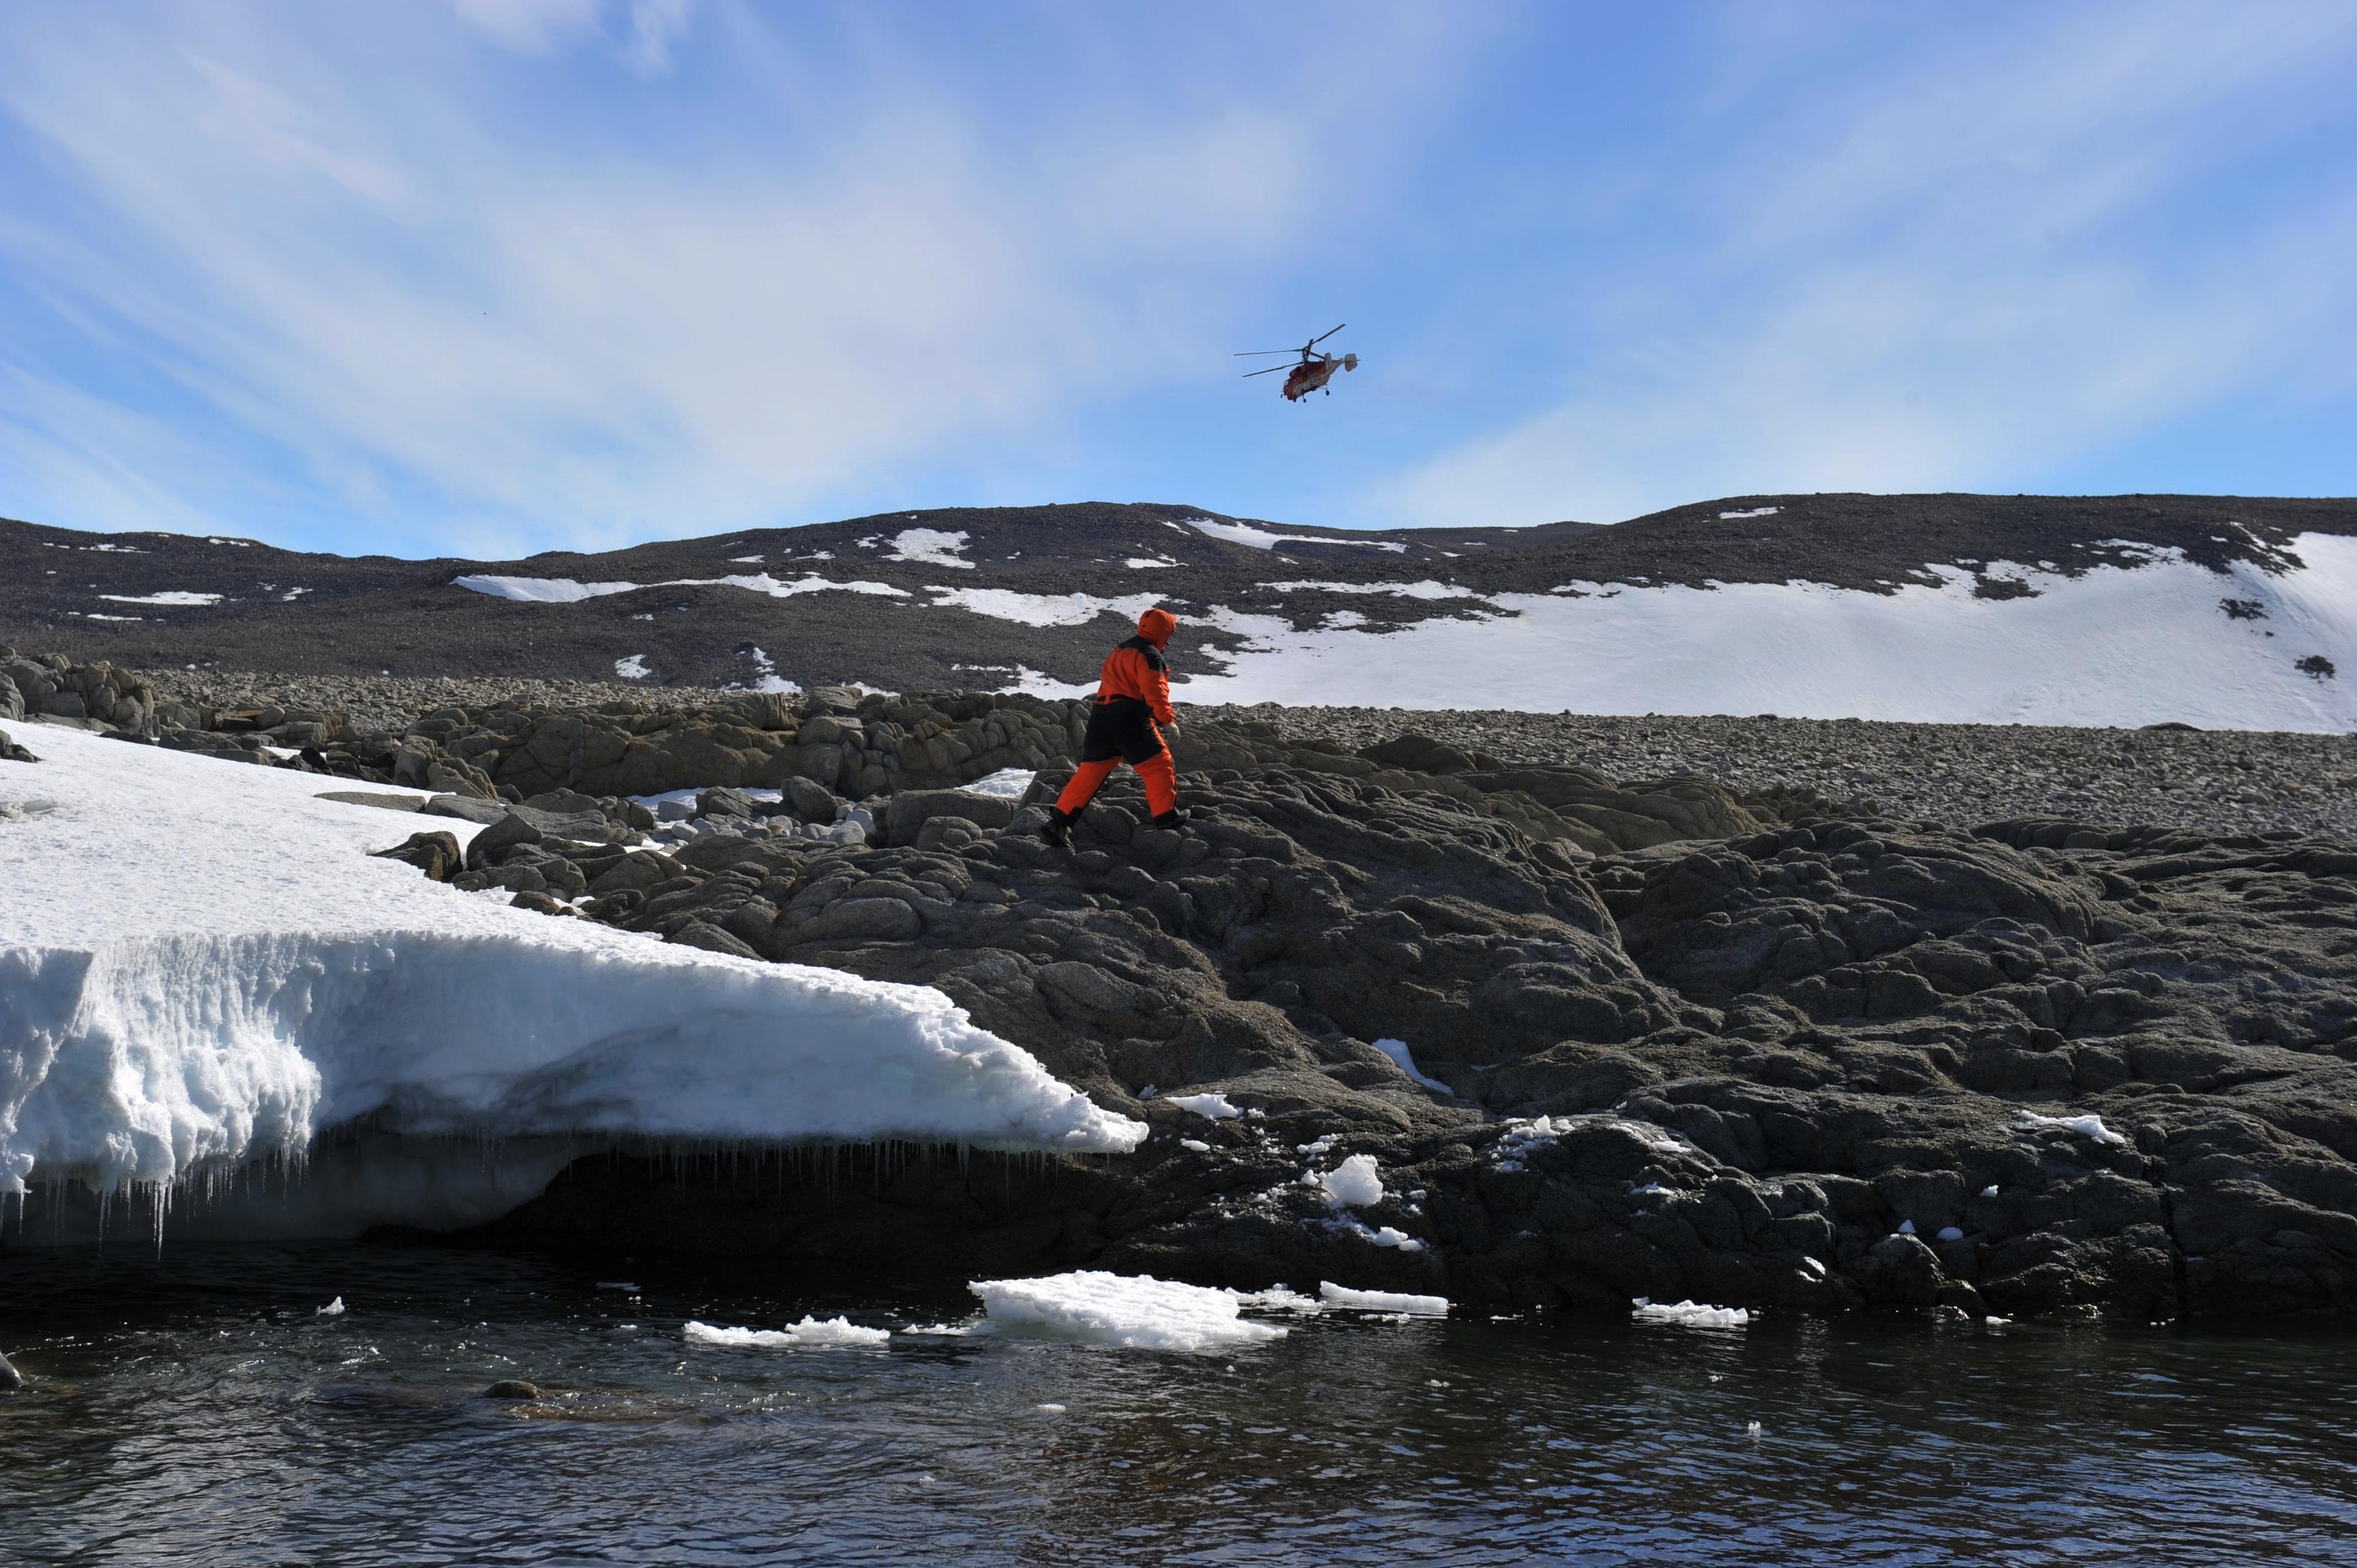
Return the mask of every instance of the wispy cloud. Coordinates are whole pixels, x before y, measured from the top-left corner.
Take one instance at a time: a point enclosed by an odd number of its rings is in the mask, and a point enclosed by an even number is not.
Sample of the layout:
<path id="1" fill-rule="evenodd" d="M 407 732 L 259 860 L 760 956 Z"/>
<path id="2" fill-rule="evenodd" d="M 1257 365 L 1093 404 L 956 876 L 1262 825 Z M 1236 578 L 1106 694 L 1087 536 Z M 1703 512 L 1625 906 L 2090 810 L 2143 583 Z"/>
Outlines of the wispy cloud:
<path id="1" fill-rule="evenodd" d="M 1478 435 L 1383 487 L 1381 507 L 1416 521 L 1527 522 L 1570 517 L 1609 521 L 1713 495 L 1824 489 L 1898 490 L 2031 486 L 2070 459 L 2314 358 L 2320 339 L 2357 348 L 2357 286 L 2341 263 L 2357 242 L 2357 194 L 2343 181 L 2308 199 L 2244 202 L 2233 188 L 2274 145 L 2312 134 L 2314 109 L 2357 64 L 2357 16 L 2332 5 L 2141 5 L 2038 12 L 2035 25 L 1975 38 L 1926 28 L 1900 69 L 1884 54 L 1829 76 L 1795 68 L 1764 76 L 1796 91 L 1786 102 L 1728 102 L 1724 111 L 1749 116 L 1742 146 L 1700 183 L 1699 240 L 1684 254 L 1655 253 L 1595 306 L 1603 350 L 1581 373 L 1582 391 L 1508 428 Z M 1757 80 L 1761 48 L 1821 41 L 1749 36 L 1742 65 Z"/>
<path id="2" fill-rule="evenodd" d="M 1235 303 L 1222 278 L 1270 263 L 1312 234 L 1312 185 L 1345 185 L 1371 134 L 1317 80 L 1158 97 L 1082 91 L 1056 115 L 993 116 L 983 89 L 940 61 L 897 57 L 829 87 L 796 53 L 873 51 L 887 41 L 781 38 L 749 9 L 696 17 L 671 0 L 612 8 L 545 0 L 453 0 L 467 28 L 522 57 L 502 67 L 455 32 L 178 27 L 168 7 L 137 27 L 98 20 L 0 30 L 0 102 L 70 184 L 73 199 L 0 226 L 0 254 L 16 276 L 164 370 L 176 397 L 296 460 L 354 516 L 436 520 L 415 549 L 451 540 L 599 543 L 768 521 L 890 466 L 1034 429 L 1080 402 L 1211 361 Z M 501 114 L 500 94 L 544 91 L 550 57 L 595 42 L 639 74 L 692 70 L 669 94 L 611 116 L 576 102 L 542 119 Z M 48 435 L 50 467 L 94 449 L 174 484 L 186 454 L 59 430 L 73 410 L 26 406 L 35 365 L 0 387 L 0 452 Z M 1433 89 L 1429 30 L 1405 11 L 1365 14 L 1346 63 L 1364 76 L 1399 78 L 1411 114 Z M 92 483 L 69 489 L 105 523 L 163 520 L 134 493 Z M 688 67 L 673 58 L 691 20 L 730 34 Z"/>

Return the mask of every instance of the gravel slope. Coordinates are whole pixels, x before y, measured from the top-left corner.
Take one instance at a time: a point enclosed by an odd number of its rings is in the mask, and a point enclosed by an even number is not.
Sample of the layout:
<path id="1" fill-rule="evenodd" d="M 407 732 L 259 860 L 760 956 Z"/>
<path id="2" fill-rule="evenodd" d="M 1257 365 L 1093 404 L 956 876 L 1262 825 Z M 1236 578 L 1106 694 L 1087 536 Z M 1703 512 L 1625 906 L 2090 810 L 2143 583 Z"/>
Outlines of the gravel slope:
<path id="1" fill-rule="evenodd" d="M 1787 783 L 1841 799 L 1869 798 L 1898 817 L 1961 824 L 2048 814 L 2110 824 L 2143 823 L 2239 832 L 2291 830 L 2357 835 L 2357 737 L 2280 733 L 1925 725 L 1749 717 L 1631 716 L 1351 708 L 1180 706 L 1211 717 L 1270 721 L 1291 738 L 1336 740 L 1355 749 L 1409 730 L 1512 761 L 1576 762 L 1624 779 L 1691 770 L 1745 791 Z M 141 671 L 161 698 L 202 702 L 226 710 L 264 704 L 349 712 L 362 727 L 394 730 L 439 707 L 510 700 L 554 706 L 654 698 L 683 707 L 704 706 L 726 694 L 709 687 L 647 688 L 628 683 L 460 677 L 414 679 L 166 671 Z"/>

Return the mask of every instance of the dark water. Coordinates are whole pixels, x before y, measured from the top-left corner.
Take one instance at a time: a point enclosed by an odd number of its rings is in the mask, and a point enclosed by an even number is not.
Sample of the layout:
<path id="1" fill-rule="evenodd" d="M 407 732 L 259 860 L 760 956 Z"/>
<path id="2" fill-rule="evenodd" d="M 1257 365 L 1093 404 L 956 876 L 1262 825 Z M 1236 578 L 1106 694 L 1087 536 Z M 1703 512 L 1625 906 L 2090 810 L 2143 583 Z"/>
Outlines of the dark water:
<path id="1" fill-rule="evenodd" d="M 36 1381 L 0 1402 L 0 1560 L 12 1563 L 2357 1563 L 2357 1335 L 1936 1327 L 1921 1322 L 1767 1320 L 1738 1332 L 1538 1322 L 1305 1322 L 1275 1346 L 1204 1357 L 1010 1340 L 910 1340 L 876 1350 L 710 1349 L 682 1341 L 685 1319 L 779 1327 L 810 1311 L 891 1327 L 964 1315 L 955 1298 L 728 1286 L 639 1273 L 640 1296 L 596 1289 L 596 1273 L 508 1256 L 346 1247 L 172 1250 L 161 1266 L 142 1258 L 0 1253 L 0 1341 Z M 505 1406 L 478 1397 L 492 1380 L 522 1376 L 552 1391 L 545 1403 Z"/>

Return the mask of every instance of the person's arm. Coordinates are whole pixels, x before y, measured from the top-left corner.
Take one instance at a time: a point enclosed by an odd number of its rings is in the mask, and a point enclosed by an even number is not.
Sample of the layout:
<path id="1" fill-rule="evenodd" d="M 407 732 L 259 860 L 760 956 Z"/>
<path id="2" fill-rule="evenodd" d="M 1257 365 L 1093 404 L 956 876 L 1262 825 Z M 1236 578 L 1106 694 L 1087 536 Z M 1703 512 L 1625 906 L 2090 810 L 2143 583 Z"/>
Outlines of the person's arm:
<path id="1" fill-rule="evenodd" d="M 1148 667 L 1146 681 L 1146 700 L 1155 719 L 1161 725 L 1174 725 L 1177 722 L 1172 705 L 1167 666 L 1157 663 Z"/>

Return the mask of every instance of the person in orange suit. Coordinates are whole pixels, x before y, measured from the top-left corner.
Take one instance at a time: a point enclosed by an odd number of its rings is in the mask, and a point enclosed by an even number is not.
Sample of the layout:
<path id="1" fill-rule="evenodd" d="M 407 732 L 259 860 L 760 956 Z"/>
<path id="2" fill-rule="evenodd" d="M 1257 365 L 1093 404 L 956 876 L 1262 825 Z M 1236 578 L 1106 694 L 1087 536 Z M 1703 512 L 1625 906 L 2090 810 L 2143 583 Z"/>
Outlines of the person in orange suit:
<path id="1" fill-rule="evenodd" d="M 1159 726 L 1176 727 L 1164 651 L 1178 623 L 1170 612 L 1155 607 L 1139 617 L 1137 635 L 1122 642 L 1103 663 L 1099 691 L 1085 730 L 1080 765 L 1040 830 L 1046 841 L 1060 847 L 1068 843 L 1071 825 L 1117 765 L 1126 760 L 1140 775 L 1157 828 L 1174 828 L 1188 819 L 1177 807 L 1175 767 Z"/>

